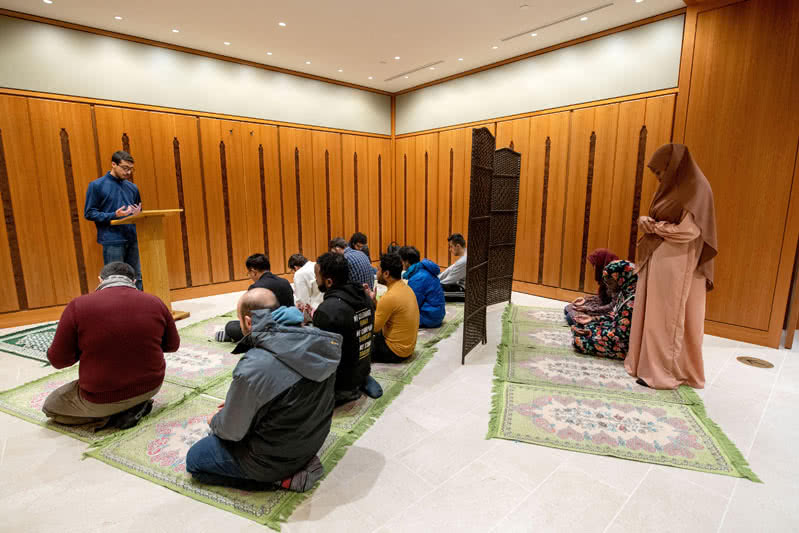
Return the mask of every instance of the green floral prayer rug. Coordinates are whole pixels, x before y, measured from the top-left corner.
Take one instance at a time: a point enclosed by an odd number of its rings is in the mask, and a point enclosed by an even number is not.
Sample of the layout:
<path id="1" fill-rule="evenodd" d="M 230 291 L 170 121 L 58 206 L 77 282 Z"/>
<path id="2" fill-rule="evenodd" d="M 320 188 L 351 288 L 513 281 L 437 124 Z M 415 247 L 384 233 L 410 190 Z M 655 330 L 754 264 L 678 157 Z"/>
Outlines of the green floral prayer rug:
<path id="1" fill-rule="evenodd" d="M 570 332 L 560 310 L 508 306 L 503 319 L 503 340 L 499 347 L 491 420 L 487 437 L 508 439 L 575 451 L 609 456 L 749 479 L 759 481 L 735 446 L 706 414 L 701 399 L 690 387 L 681 387 L 674 391 L 659 391 L 638 385 L 627 373 L 621 361 L 582 355 L 575 352 L 563 340 L 563 332 Z"/>
<path id="2" fill-rule="evenodd" d="M 68 426 L 51 422 L 41 410 L 48 395 L 56 389 L 78 378 L 78 366 L 74 366 L 65 370 L 53 373 L 10 390 L 0 393 L 0 410 L 26 420 L 65 434 L 85 442 L 94 443 L 119 432 L 114 428 L 95 431 L 92 424 L 73 426 Z M 164 382 L 158 394 L 153 398 L 154 402 L 152 414 L 156 414 L 183 398 L 191 389 L 170 383 Z"/>
<path id="3" fill-rule="evenodd" d="M 53 340 L 55 334 L 57 323 L 50 323 L 20 330 L 13 333 L 0 336 L 0 352 L 8 353 L 48 363 L 46 353 Z"/>
<path id="4" fill-rule="evenodd" d="M 192 445 L 209 434 L 207 417 L 216 413 L 218 403 L 216 399 L 195 395 L 155 417 L 148 417 L 146 422 L 126 432 L 124 436 L 86 454 L 111 465 L 195 499 L 243 516 L 260 523 L 278 529 L 280 520 L 288 517 L 294 509 L 308 495 L 281 490 L 251 492 L 237 489 L 200 484 L 194 481 L 186 471 L 186 455 Z M 330 432 L 318 454 L 326 470 L 330 470 L 343 452 L 342 445 L 347 440 L 346 435 Z"/>

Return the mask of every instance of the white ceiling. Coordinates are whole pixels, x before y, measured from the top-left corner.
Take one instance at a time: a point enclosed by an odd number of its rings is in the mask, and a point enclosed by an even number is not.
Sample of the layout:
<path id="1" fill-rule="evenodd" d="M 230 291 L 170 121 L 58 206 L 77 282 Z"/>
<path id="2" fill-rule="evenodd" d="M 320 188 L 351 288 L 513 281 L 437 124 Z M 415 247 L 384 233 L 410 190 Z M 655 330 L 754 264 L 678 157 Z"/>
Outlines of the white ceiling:
<path id="1" fill-rule="evenodd" d="M 51 5 L 39 0 L 0 0 L 0 7 L 248 60 L 392 92 L 398 91 L 481 66 L 685 6 L 681 0 L 478 0 L 404 0 L 400 2 L 381 0 L 304 0 L 280 1 L 214 0 L 52 0 Z M 584 22 L 577 18 L 562 20 L 597 8 Z M 424 68 L 405 77 L 404 73 L 440 61 L 434 69 Z M 534 38 L 527 31 L 558 22 L 537 32 Z M 502 39 L 521 33 L 525 35 L 506 41 Z"/>

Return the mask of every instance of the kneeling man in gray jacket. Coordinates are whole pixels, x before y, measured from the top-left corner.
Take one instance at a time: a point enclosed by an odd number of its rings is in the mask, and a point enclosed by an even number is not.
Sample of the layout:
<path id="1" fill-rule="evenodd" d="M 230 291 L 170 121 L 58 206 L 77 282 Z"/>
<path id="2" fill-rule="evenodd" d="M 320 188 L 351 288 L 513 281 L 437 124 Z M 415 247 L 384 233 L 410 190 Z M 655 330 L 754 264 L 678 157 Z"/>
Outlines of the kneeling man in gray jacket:
<path id="1" fill-rule="evenodd" d="M 341 356 L 342 336 L 312 327 L 300 327 L 302 317 L 297 321 L 288 313 L 271 314 L 279 305 L 275 295 L 267 289 L 257 288 L 246 292 L 238 302 L 238 313 L 244 337 L 232 353 L 244 353 L 233 372 L 233 381 L 220 410 L 210 420 L 211 434 L 194 444 L 187 454 L 186 469 L 198 482 L 234 487 L 246 490 L 265 490 L 279 488 L 300 492 L 308 491 L 325 473 L 317 454 L 329 433 L 333 414 L 336 371 Z"/>

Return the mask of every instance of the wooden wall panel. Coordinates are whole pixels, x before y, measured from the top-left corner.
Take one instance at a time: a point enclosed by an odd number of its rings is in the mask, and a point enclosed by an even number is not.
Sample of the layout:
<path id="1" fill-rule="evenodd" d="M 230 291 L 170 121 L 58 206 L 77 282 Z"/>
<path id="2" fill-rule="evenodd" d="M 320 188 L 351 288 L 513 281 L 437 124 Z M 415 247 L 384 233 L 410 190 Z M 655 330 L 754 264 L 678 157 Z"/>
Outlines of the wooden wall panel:
<path id="1" fill-rule="evenodd" d="M 97 167 L 97 155 L 92 120 L 92 111 L 89 105 L 80 105 L 56 101 L 60 126 L 66 130 L 68 136 L 75 194 L 76 210 L 80 232 L 81 249 L 78 253 L 82 254 L 86 280 L 86 289 L 91 292 L 96 286 L 99 273 L 103 266 L 102 247 L 96 242 L 97 234 L 95 224 L 84 217 L 85 198 L 89 183 L 100 176 Z"/>
<path id="2" fill-rule="evenodd" d="M 404 245 L 410 241 L 416 216 L 412 193 L 416 191 L 415 182 L 416 166 L 415 162 L 416 150 L 416 136 L 396 140 L 395 151 L 395 200 L 396 224 L 395 239 L 400 245 Z"/>
<path id="3" fill-rule="evenodd" d="M 415 193 L 412 200 L 415 205 L 415 211 L 417 218 L 412 244 L 418 248 L 423 259 L 426 257 L 437 263 L 442 246 L 435 238 L 438 230 L 438 219 L 436 215 L 438 203 L 438 189 L 437 185 L 438 165 L 438 132 L 417 137 L 416 144 L 416 168 Z M 409 203 L 412 197 L 409 193 Z"/>
<path id="4" fill-rule="evenodd" d="M 467 163 L 466 149 L 467 137 L 471 135 L 471 128 L 454 129 L 439 132 L 439 182 L 442 186 L 446 185 L 450 196 L 447 200 L 448 208 L 445 230 L 440 232 L 444 239 L 453 233 L 461 233 L 467 239 L 468 231 L 468 188 L 470 167 Z M 450 265 L 453 260 L 447 249 L 446 254 L 446 260 L 439 265 L 443 268 Z"/>
<path id="5" fill-rule="evenodd" d="M 372 201 L 370 208 L 370 218 L 371 223 L 369 235 L 370 252 L 372 261 L 378 261 L 381 253 L 385 252 L 388 244 L 392 239 L 393 230 L 392 223 L 394 215 L 392 197 L 392 178 L 391 141 L 388 139 L 368 138 L 370 193 Z"/>
<path id="6" fill-rule="evenodd" d="M 570 112 L 550 114 L 531 118 L 530 142 L 533 167 L 530 174 L 544 176 L 543 191 L 541 200 L 542 210 L 542 226 L 540 239 L 543 244 L 543 257 L 539 258 L 538 282 L 545 285 L 556 287 L 560 286 L 560 276 L 562 260 L 562 245 L 564 229 L 564 212 L 566 201 L 567 167 L 569 152 L 569 138 Z"/>
<path id="7" fill-rule="evenodd" d="M 221 121 L 215 119 L 199 118 L 200 140 L 205 188 L 205 206 L 208 229 L 209 252 L 210 258 L 212 283 L 219 283 L 231 280 L 232 253 L 228 250 L 227 224 L 220 152 L 220 144 L 222 140 L 221 127 Z"/>
<path id="8" fill-rule="evenodd" d="M 534 203 L 531 192 L 535 189 L 540 189 L 542 183 L 539 176 L 535 177 L 531 176 L 528 161 L 530 157 L 530 118 L 526 118 L 497 123 L 497 148 L 509 147 L 522 154 L 521 165 L 519 200 L 517 222 L 517 235 L 514 268 L 514 278 L 530 282 L 537 282 L 538 264 L 538 256 L 540 240 L 530 236 L 540 234 L 540 217 L 541 205 L 540 201 Z"/>
<path id="9" fill-rule="evenodd" d="M 14 228 L 10 228 L 6 221 L 6 216 L 0 217 L 0 313 L 18 310 L 20 307 L 16 284 L 14 268 L 12 262 L 9 232 L 15 229 L 16 225 L 14 223 Z M 13 212 L 13 207 L 10 203 L 10 198 L 7 198 L 3 191 L 5 187 L 0 184 L 0 209 L 3 214 L 7 211 Z M 0 173 L 4 172 L 4 161 L 2 145 L 2 139 L 3 131 L 0 127 Z M 0 174 L 0 180 L 6 180 L 5 174 Z"/>
<path id="10" fill-rule="evenodd" d="M 263 146 L 264 174 L 264 183 L 266 202 L 267 237 L 269 242 L 267 254 L 272 265 L 273 272 L 277 273 L 286 272 L 288 258 L 285 254 L 283 230 L 284 226 L 282 205 L 280 159 L 278 140 L 278 126 L 256 125 L 254 130 L 258 136 L 259 146 Z"/>
<path id="11" fill-rule="evenodd" d="M 344 225 L 344 234 L 340 236 L 348 240 L 354 232 L 359 231 L 366 233 L 366 222 L 368 214 L 368 142 L 366 138 L 360 136 L 343 134 L 341 138 L 342 146 L 342 189 Z"/>
<path id="12" fill-rule="evenodd" d="M 651 202 L 658 185 L 657 176 L 646 166 L 654 153 L 660 146 L 671 142 L 671 135 L 675 104 L 675 94 L 645 99 L 646 105 L 645 123 L 647 130 L 646 147 L 644 157 L 644 167 L 641 197 L 641 214 L 648 214 Z"/>
<path id="13" fill-rule="evenodd" d="M 613 173 L 618 115 L 618 104 L 573 111 L 570 138 L 570 147 L 565 228 L 561 288 L 580 291 L 587 285 L 593 292 L 596 288 L 585 264 L 588 253 L 596 247 L 603 247 L 607 245 L 608 220 Z"/>
<path id="14" fill-rule="evenodd" d="M 335 133 L 319 132 L 312 132 L 313 156 L 314 202 L 317 219 L 316 245 L 317 255 L 307 258 L 315 262 L 319 255 L 328 250 L 329 241 L 339 235 L 343 235 L 343 218 L 341 180 L 341 136 Z"/>
<path id="15" fill-rule="evenodd" d="M 153 164 L 157 181 L 157 197 L 148 199 L 148 209 L 180 209 L 176 169 L 174 140 L 176 136 L 175 127 L 175 115 L 163 113 L 149 113 L 150 130 L 153 154 Z M 180 216 L 168 216 L 165 221 L 166 254 L 168 266 L 169 284 L 171 289 L 187 287 L 187 278 Z"/>
<path id="16" fill-rule="evenodd" d="M 28 307 L 33 308 L 59 304 L 53 284 L 52 262 L 49 253 L 42 254 L 42 244 L 47 245 L 47 218 L 41 214 L 53 212 L 46 206 L 53 205 L 52 201 L 43 202 L 38 172 L 27 99 L 20 97 L 0 96 L 0 129 L 3 135 L 3 144 L 10 191 L 10 198 L 14 211 L 15 225 Z M 64 197 L 58 205 L 66 205 Z"/>
<path id="17" fill-rule="evenodd" d="M 685 129 L 685 142 L 712 185 L 715 197 L 719 250 L 715 274 L 716 290 L 708 296 L 707 319 L 762 330 L 769 330 L 776 285 L 799 133 L 799 100 L 796 96 L 799 76 L 799 3 L 773 0 L 759 0 L 739 3 L 698 13 L 690 92 Z M 776 322 L 782 322 L 787 294 L 777 297 L 782 303 Z M 757 282 L 753 282 L 749 272 L 757 272 Z"/>
<path id="18" fill-rule="evenodd" d="M 279 142 L 283 197 L 284 251 L 286 261 L 294 252 L 312 257 L 316 254 L 313 173 L 312 140 L 310 131 L 302 129 L 279 127 Z"/>
<path id="19" fill-rule="evenodd" d="M 184 198 L 184 205 L 187 227 L 187 232 L 191 277 L 193 286 L 209 284 L 212 280 L 209 250 L 209 238 L 205 202 L 205 188 L 202 169 L 202 162 L 198 131 L 198 118 L 183 116 L 174 116 L 175 136 L 179 149 Z"/>
<path id="20" fill-rule="evenodd" d="M 263 243 L 256 243 L 256 248 L 250 248 L 250 233 L 263 237 L 262 220 L 257 206 L 260 199 L 260 182 L 250 183 L 245 173 L 244 152 L 245 137 L 249 137 L 250 128 L 248 124 L 234 121 L 222 121 L 221 126 L 222 137 L 225 143 L 227 180 L 230 216 L 230 230 L 233 258 L 234 280 L 247 279 L 247 272 L 245 264 L 246 258 L 254 253 L 263 252 Z"/>

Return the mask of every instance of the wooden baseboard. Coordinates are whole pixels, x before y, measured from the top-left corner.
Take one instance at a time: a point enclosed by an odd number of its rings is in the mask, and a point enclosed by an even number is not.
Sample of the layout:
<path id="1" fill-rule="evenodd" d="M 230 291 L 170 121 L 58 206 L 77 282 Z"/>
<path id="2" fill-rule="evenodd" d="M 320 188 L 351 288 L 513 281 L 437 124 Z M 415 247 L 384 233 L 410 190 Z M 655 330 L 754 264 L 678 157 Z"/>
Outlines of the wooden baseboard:
<path id="1" fill-rule="evenodd" d="M 584 297 L 586 294 L 582 292 L 536 284 L 518 280 L 514 280 L 512 287 L 513 291 L 551 299 L 569 302 L 579 297 Z"/>
<path id="2" fill-rule="evenodd" d="M 768 331 L 758 330 L 706 320 L 705 325 L 705 333 L 707 334 L 744 342 L 775 348 L 779 348 L 779 337 L 775 343 L 774 336 Z M 514 280 L 513 285 L 514 291 L 566 302 L 571 301 L 585 294 L 579 292 Z"/>

